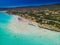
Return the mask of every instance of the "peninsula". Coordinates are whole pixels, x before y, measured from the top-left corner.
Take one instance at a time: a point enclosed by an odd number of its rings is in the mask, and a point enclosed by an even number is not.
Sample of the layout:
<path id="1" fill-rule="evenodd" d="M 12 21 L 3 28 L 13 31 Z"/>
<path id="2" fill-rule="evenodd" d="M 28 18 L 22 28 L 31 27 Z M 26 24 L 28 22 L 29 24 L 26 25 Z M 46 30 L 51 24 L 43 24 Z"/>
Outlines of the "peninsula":
<path id="1" fill-rule="evenodd" d="M 60 4 L 52 4 L 50 5 L 35 6 L 30 6 L 22 7 L 8 8 L 3 8 L 5 9 L 0 8 L 0 10 L 4 10 L 8 12 L 5 12 L 9 14 L 17 15 L 24 18 L 32 21 L 38 23 L 38 26 L 42 28 L 48 29 L 54 31 L 60 32 Z"/>

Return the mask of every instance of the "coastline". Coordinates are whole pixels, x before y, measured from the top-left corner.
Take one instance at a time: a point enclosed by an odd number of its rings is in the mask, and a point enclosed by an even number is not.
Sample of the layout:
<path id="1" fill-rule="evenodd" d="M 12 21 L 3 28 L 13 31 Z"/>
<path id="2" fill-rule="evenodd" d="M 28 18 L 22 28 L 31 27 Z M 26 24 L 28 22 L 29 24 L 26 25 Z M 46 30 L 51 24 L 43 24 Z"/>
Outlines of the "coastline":
<path id="1" fill-rule="evenodd" d="M 57 27 L 50 26 L 46 24 L 40 24 L 36 22 L 25 18 L 18 15 L 16 16 L 18 16 L 25 20 L 30 21 L 28 22 L 33 22 L 32 25 L 36 25 L 40 28 L 48 29 L 49 30 L 53 31 L 60 32 L 60 29 L 56 28 Z M 16 14 L 11 14 L 14 15 Z M 9 13 L 8 12 L 8 14 L 9 14 Z"/>
<path id="2" fill-rule="evenodd" d="M 45 5 L 39 6 L 35 6 L 29 7 L 31 6 L 25 7 L 20 7 L 12 8 L 8 8 L 8 11 L 6 8 L 7 12 L 6 13 L 19 16 L 29 21 L 30 22 L 29 25 L 38 25 L 38 27 L 47 29 L 53 31 L 60 32 L 60 7 L 59 9 L 60 5 L 60 4 L 54 4 L 52 5 Z"/>
<path id="3" fill-rule="evenodd" d="M 34 23 L 38 26 L 38 27 L 46 29 L 53 31 L 55 31 L 60 32 L 60 29 L 56 28 L 52 26 L 50 26 L 46 24 L 40 24 L 36 22 L 33 22 L 31 19 L 30 21 Z M 29 20 L 28 18 L 27 20 Z M 22 16 L 22 18 L 23 18 L 23 17 Z"/>

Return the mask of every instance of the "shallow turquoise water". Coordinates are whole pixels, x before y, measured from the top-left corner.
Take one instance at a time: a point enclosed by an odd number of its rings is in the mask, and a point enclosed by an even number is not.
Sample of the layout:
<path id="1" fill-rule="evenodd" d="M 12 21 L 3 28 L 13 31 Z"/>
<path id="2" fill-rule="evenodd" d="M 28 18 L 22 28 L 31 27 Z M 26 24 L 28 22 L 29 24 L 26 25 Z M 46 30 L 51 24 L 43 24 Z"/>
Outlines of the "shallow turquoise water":
<path id="1" fill-rule="evenodd" d="M 0 45 L 60 45 L 60 33 L 58 32 L 51 31 L 46 29 L 40 28 L 38 26 L 34 26 L 26 24 L 19 22 L 15 19 L 17 19 L 17 17 L 7 14 L 3 12 L 0 12 Z"/>

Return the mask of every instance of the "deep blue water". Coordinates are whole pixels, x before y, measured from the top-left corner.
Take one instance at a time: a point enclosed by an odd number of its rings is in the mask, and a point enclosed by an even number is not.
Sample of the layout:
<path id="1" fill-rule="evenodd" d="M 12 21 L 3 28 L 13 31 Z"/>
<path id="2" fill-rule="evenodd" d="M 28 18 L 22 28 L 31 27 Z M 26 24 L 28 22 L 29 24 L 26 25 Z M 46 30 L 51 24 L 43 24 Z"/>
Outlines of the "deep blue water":
<path id="1" fill-rule="evenodd" d="M 19 6 L 17 7 L 26 6 L 35 6 L 40 5 L 51 4 L 60 3 L 60 0 L 0 0 L 0 8 L 7 8 L 14 7 Z"/>

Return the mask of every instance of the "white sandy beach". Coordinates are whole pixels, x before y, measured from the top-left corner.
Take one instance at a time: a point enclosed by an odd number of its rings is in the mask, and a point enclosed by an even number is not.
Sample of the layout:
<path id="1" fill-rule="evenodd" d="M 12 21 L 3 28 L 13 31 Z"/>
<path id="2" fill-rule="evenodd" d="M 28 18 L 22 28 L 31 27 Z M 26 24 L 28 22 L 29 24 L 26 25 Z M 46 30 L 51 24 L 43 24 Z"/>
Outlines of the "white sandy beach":
<path id="1" fill-rule="evenodd" d="M 40 41 L 41 39 L 42 44 L 46 42 L 46 44 L 52 44 L 55 45 L 55 44 L 59 45 L 60 44 L 59 41 L 60 41 L 59 38 L 56 38 L 60 36 L 60 33 L 58 32 L 54 32 L 46 29 L 40 28 L 37 26 L 33 26 L 28 24 L 28 21 L 27 20 L 24 19 L 24 21 L 27 21 L 27 22 L 22 22 L 18 20 L 18 16 L 13 16 L 13 17 L 10 21 L 10 22 L 7 27 L 11 34 L 18 35 L 22 35 L 23 36 L 23 35 L 28 38 L 29 38 L 29 40 L 34 41 L 35 39 L 35 44 L 34 42 L 35 45 L 36 43 L 39 44 L 41 44 L 39 42 L 37 43 L 36 41 Z M 24 38 L 25 37 L 23 37 L 23 38 Z M 33 39 L 34 40 L 32 40 L 32 39 Z M 49 42 L 49 41 L 50 41 L 51 42 Z M 48 43 L 47 43 L 47 42 L 48 42 Z"/>
<path id="2" fill-rule="evenodd" d="M 9 26 L 8 24 L 9 29 L 10 29 L 15 33 L 20 33 L 24 34 L 27 33 L 25 34 L 30 33 L 35 33 L 36 34 L 37 33 L 38 34 L 43 32 L 44 35 L 49 33 L 52 32 L 54 32 L 46 29 L 40 28 L 38 26 L 34 26 L 30 25 L 29 27 L 28 23 L 31 22 L 21 17 L 20 18 L 25 21 L 20 21 L 18 20 L 18 16 L 14 16 L 10 22 Z M 33 24 L 34 24 L 34 23 L 33 22 Z M 56 31 L 56 33 L 57 33 L 57 32 Z"/>

